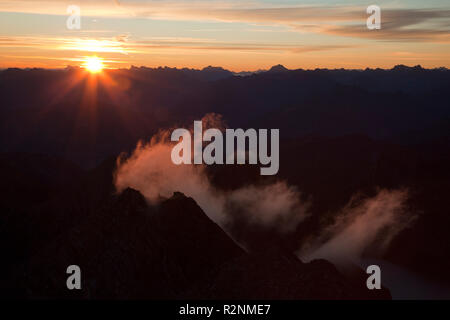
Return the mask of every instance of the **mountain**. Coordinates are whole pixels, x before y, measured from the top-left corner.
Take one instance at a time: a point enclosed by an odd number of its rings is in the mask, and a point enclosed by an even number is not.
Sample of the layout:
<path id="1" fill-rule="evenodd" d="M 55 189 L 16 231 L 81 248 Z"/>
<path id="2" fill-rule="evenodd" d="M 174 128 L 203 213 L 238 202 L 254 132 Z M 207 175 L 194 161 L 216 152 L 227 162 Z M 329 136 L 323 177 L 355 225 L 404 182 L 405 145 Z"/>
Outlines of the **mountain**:
<path id="1" fill-rule="evenodd" d="M 160 130 L 186 127 L 210 113 L 220 114 L 229 128 L 280 128 L 280 171 L 276 177 L 261 177 L 256 166 L 211 166 L 206 170 L 214 188 L 228 192 L 252 184 L 261 185 L 273 183 L 276 179 L 283 180 L 301 192 L 303 201 L 309 201 L 311 214 L 289 235 L 239 220 L 226 230 L 233 238 L 245 245 L 247 253 L 230 260 L 241 260 L 241 269 L 230 263 L 228 254 L 223 257 L 210 254 L 211 261 L 218 261 L 214 288 L 198 287 L 193 271 L 182 281 L 188 267 L 166 273 L 165 269 L 155 269 L 155 287 L 162 290 L 160 296 L 191 295 L 220 296 L 221 292 L 235 294 L 226 285 L 231 273 L 241 274 L 257 273 L 254 261 L 262 261 L 261 255 L 273 244 L 276 249 L 263 274 L 289 274 L 291 278 L 303 277 L 296 272 L 308 272 L 307 264 L 301 264 L 290 256 L 307 239 L 317 237 L 337 216 L 354 195 L 375 196 L 380 189 L 408 189 L 407 211 L 417 216 L 415 222 L 397 234 L 381 255 L 367 247 L 365 254 L 370 258 L 378 258 L 423 278 L 450 288 L 449 259 L 450 242 L 447 191 L 450 187 L 450 110 L 447 104 L 450 80 L 450 70 L 400 66 L 389 69 L 343 70 L 289 70 L 276 65 L 271 71 L 237 75 L 219 67 L 210 67 L 203 70 L 144 67 L 104 71 L 102 76 L 90 76 L 77 67 L 60 70 L 28 69 L 8 69 L 0 71 L 0 170 L 0 249 L 5 257 L 0 272 L 9 276 L 2 285 L 16 291 L 16 295 L 35 296 L 55 295 L 55 283 L 48 292 L 38 290 L 42 285 L 20 280 L 22 273 L 32 276 L 35 266 L 50 283 L 54 276 L 47 274 L 43 265 L 50 262 L 53 248 L 62 258 L 65 248 L 89 265 L 96 264 L 77 251 L 88 251 L 96 256 L 106 255 L 123 270 L 143 271 L 133 264 L 121 266 L 120 255 L 108 245 L 129 238 L 138 252 L 152 249 L 163 253 L 177 245 L 168 242 L 166 233 L 154 229 L 153 222 L 164 220 L 156 217 L 163 205 L 145 207 L 136 192 L 127 191 L 139 209 L 135 217 L 117 221 L 133 231 L 134 225 L 128 225 L 128 219 L 138 225 L 149 225 L 147 230 L 165 241 L 164 245 L 154 241 L 141 248 L 136 243 L 151 236 L 142 230 L 133 240 L 107 217 L 122 217 L 112 177 L 118 155 L 134 150 L 139 140 L 147 141 Z M 176 216 L 171 222 L 159 223 L 168 232 L 184 235 L 184 226 L 198 232 L 195 225 L 183 220 L 184 211 L 171 207 L 170 212 Z M 187 284 L 182 291 L 164 290 L 168 276 Z M 95 296 L 118 296 L 118 291 L 103 284 L 107 290 L 103 293 L 94 288 Z M 66 276 L 61 261 L 70 262 L 58 257 L 54 270 L 61 279 Z M 78 248 L 74 236 L 66 236 L 78 232 L 86 236 Z M 135 292 L 119 291 L 130 296 L 144 296 L 142 288 Z M 285 284 L 273 292 L 283 297 Z M 129 261 L 144 259 L 141 252 Z M 251 294 L 244 288 L 236 286 L 242 294 Z M 118 240 L 109 233 L 123 233 Z M 86 90 L 93 82 L 97 84 L 92 91 Z M 248 284 L 248 288 L 261 293 L 259 289 Z M 305 293 L 297 292 L 291 296 L 301 297 Z M 181 254 L 173 249 L 170 256 Z M 422 296 L 429 297 L 429 292 L 423 291 Z"/>
<path id="2" fill-rule="evenodd" d="M 234 74 L 230 71 L 224 69 L 220 67 L 216 67 L 208 66 L 210 67 L 206 67 L 200 71 L 201 74 L 203 78 L 208 80 L 209 81 L 214 81 L 227 78 L 233 76 Z"/>
<path id="3" fill-rule="evenodd" d="M 15 267 L 10 284 L 17 296 L 32 298 L 57 298 L 172 299 L 234 299 L 238 298 L 257 299 L 315 299 L 319 298 L 334 299 L 390 299 L 389 291 L 371 292 L 365 289 L 365 282 L 357 285 L 339 273 L 331 263 L 321 260 L 305 264 L 292 255 L 282 253 L 274 247 L 263 254 L 250 254 L 240 247 L 218 226 L 208 218 L 194 200 L 178 192 L 156 207 L 148 206 L 142 195 L 137 190 L 127 189 L 121 194 L 112 196 L 104 207 L 72 226 L 68 231 L 58 236 Z M 72 264 L 79 265 L 82 271 L 82 290 L 73 292 L 67 290 L 65 269 Z M 42 216 L 42 223 L 50 223 Z"/>
<path id="4" fill-rule="evenodd" d="M 353 134 L 367 135 L 371 138 L 404 144 L 427 143 L 450 135 L 450 113 L 446 103 L 450 80 L 450 71 L 443 69 L 431 69 L 399 67 L 388 70 L 322 70 L 288 70 L 282 66 L 274 66 L 271 70 L 246 76 L 236 76 L 223 68 L 209 67 L 202 70 L 167 68 L 149 68 L 145 67 L 105 71 L 106 78 L 91 78 L 76 67 L 64 70 L 10 69 L 0 71 L 0 95 L 3 99 L 0 111 L 0 152 L 21 152 L 46 154 L 66 158 L 86 168 L 94 167 L 107 157 L 132 150 L 140 139 L 148 139 L 162 128 L 187 126 L 209 113 L 221 114 L 229 126 L 237 128 L 279 128 L 283 138 L 299 138 L 311 135 L 331 137 Z M 87 98 L 86 87 L 92 81 L 98 81 L 97 89 Z"/>
<path id="5" fill-rule="evenodd" d="M 273 66 L 266 72 L 269 73 L 281 73 L 289 71 L 289 70 L 282 65 L 280 64 Z"/>
<path id="6" fill-rule="evenodd" d="M 157 205 L 149 205 L 139 191 L 128 188 L 117 195 L 113 185 L 115 158 L 108 159 L 95 169 L 84 171 L 57 158 L 20 154 L 3 154 L 1 164 L 19 164 L 35 174 L 45 173 L 45 177 L 58 177 L 58 180 L 37 178 L 42 184 L 29 187 L 29 191 L 21 186 L 31 185 L 30 179 L 19 179 L 9 185 L 14 196 L 4 203 L 0 217 L 0 240 L 4 261 L 1 272 L 9 276 L 2 281 L 2 295 L 12 298 L 65 298 L 86 299 L 95 298 L 132 299 L 308 299 L 390 299 L 389 291 L 371 292 L 365 288 L 365 281 L 358 281 L 343 275 L 330 263 L 324 260 L 303 263 L 284 247 L 269 241 L 263 250 L 246 250 L 239 245 L 204 213 L 194 200 L 177 192 Z M 74 263 L 82 269 L 82 291 L 69 291 L 66 287 L 66 268 Z M 48 190 L 46 194 L 31 201 L 26 201 L 38 187 Z M 54 182 L 65 181 L 63 186 Z"/>

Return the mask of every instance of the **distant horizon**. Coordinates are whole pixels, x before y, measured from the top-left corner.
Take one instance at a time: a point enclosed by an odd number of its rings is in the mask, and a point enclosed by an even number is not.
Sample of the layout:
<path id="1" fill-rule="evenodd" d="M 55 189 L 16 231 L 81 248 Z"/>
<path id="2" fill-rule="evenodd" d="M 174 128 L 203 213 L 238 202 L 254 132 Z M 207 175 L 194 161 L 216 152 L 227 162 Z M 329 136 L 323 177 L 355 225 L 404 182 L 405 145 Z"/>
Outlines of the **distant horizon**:
<path id="1" fill-rule="evenodd" d="M 382 67 L 349 68 L 331 68 L 327 67 L 305 68 L 300 67 L 296 68 L 288 68 L 281 64 L 276 64 L 266 69 L 250 70 L 245 69 L 237 71 L 220 66 L 212 65 L 197 68 L 161 65 L 159 66 L 133 65 L 126 67 L 115 68 L 105 67 L 103 71 L 128 70 L 132 70 L 133 68 L 158 69 L 186 70 L 197 71 L 204 71 L 207 69 L 219 69 L 230 72 L 235 74 L 267 72 L 276 67 L 282 67 L 286 69 L 286 71 L 298 71 L 300 70 L 305 71 L 328 70 L 362 71 L 369 70 L 382 70 L 387 71 L 395 69 L 397 67 L 404 67 L 409 69 L 420 68 L 424 70 L 443 70 L 441 69 L 449 70 L 449 68 L 445 66 L 427 68 L 419 64 L 415 65 L 396 64 L 391 67 L 384 68 Z M 11 70 L 9 69 L 28 70 L 44 70 L 63 71 L 69 69 L 77 69 L 84 70 L 84 66 L 68 65 L 67 66 L 54 68 L 36 67 L 15 67 L 13 66 L 4 68 L 0 66 L 0 71 Z"/>

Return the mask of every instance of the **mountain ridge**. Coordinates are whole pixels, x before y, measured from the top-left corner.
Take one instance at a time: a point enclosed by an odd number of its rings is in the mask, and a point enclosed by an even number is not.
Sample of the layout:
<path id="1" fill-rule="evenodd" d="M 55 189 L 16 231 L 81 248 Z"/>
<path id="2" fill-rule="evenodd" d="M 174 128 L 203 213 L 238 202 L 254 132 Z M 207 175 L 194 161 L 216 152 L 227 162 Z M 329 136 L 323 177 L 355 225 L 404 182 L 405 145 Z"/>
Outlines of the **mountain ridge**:
<path id="1" fill-rule="evenodd" d="M 273 248 L 264 253 L 248 253 L 237 245 L 220 227 L 210 220 L 194 200 L 177 192 L 157 206 L 149 206 L 139 191 L 128 188 L 118 195 L 112 195 L 109 202 L 96 212 L 91 214 L 36 252 L 25 262 L 17 266 L 10 284 L 19 296 L 30 298 L 48 298 L 63 297 L 73 299 L 99 298 L 154 299 L 308 299 L 326 298 L 333 299 L 390 299 L 387 289 L 377 292 L 371 292 L 347 279 L 337 271 L 331 263 L 324 261 L 316 261 L 305 264 L 292 255 L 287 255 Z M 65 287 L 65 268 L 71 264 L 79 265 L 83 273 L 82 291 L 70 292 Z"/>

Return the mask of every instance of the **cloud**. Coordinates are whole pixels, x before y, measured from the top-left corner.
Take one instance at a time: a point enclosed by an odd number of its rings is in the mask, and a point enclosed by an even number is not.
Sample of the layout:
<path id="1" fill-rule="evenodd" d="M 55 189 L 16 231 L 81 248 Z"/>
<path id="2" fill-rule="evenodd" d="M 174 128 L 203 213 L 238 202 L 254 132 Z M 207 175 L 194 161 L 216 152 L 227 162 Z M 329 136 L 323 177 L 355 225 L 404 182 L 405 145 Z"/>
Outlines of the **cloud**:
<path id="1" fill-rule="evenodd" d="M 381 190 L 374 198 L 359 199 L 354 197 L 340 213 L 336 215 L 334 223 L 330 226 L 324 228 L 318 237 L 309 241 L 304 244 L 298 254 L 303 259 L 307 261 L 320 258 L 327 259 L 339 265 L 345 265 L 349 263 L 358 264 L 365 251 L 369 249 L 374 253 L 380 254 L 386 249 L 396 235 L 411 224 L 414 220 L 416 216 L 410 214 L 406 209 L 405 204 L 408 197 L 407 191 L 403 190 L 387 191 L 389 190 Z"/>
<path id="2" fill-rule="evenodd" d="M 313 6 L 301 5 L 271 5 L 266 3 L 231 1 L 104 1 L 99 0 L 95 1 L 79 0 L 78 3 L 82 9 L 82 15 L 87 16 L 137 18 L 146 18 L 170 20 L 215 21 L 247 23 L 262 25 L 282 25 L 301 32 L 316 33 L 347 37 L 370 39 L 382 41 L 427 42 L 449 42 L 450 27 L 448 21 L 450 17 L 450 9 L 418 9 L 406 8 L 402 9 L 382 8 L 382 30 L 373 31 L 366 29 L 366 20 L 368 16 L 365 11 L 365 7 L 359 7 L 344 5 L 317 5 Z M 66 15 L 66 7 L 56 0 L 36 1 L 27 0 L 15 1 L 0 1 L 0 11 Z"/>
<path id="3" fill-rule="evenodd" d="M 171 160 L 171 152 L 174 144 L 168 141 L 172 130 L 165 130 L 156 135 L 146 144 L 140 143 L 129 157 L 120 157 L 115 175 L 115 184 L 118 192 L 130 187 L 139 190 L 151 204 L 157 204 L 163 199 L 171 197 L 174 191 L 179 191 L 194 199 L 211 219 L 217 223 L 225 230 L 232 226 L 235 218 L 248 224 L 277 231 L 282 234 L 294 232 L 301 223 L 310 216 L 310 202 L 302 200 L 302 194 L 297 188 L 282 181 L 264 185 L 250 185 L 229 191 L 224 191 L 215 187 L 210 180 L 204 165 L 174 165 Z M 416 216 L 407 211 L 406 204 L 409 193 L 405 190 L 380 190 L 374 197 L 366 198 L 354 196 L 344 208 L 332 216 L 334 220 L 330 225 L 323 226 L 319 233 L 303 243 L 298 253 L 299 258 L 307 261 L 319 258 L 327 259 L 339 265 L 358 263 L 365 253 L 380 254 L 386 249 L 397 234 L 412 224 Z M 204 117 L 202 121 L 206 128 L 215 127 L 222 130 L 226 127 L 220 115 L 211 114 Z"/>
<path id="4" fill-rule="evenodd" d="M 256 43 L 248 44 L 236 42 L 223 42 L 212 39 L 195 38 L 185 37 L 154 37 L 147 40 L 132 40 L 129 35 L 124 34 L 120 34 L 114 37 L 96 37 L 96 39 L 75 37 L 52 37 L 30 36 L 18 36 L 0 37 L 0 48 L 28 48 L 56 50 L 104 53 L 114 53 L 127 55 L 131 53 L 151 53 L 153 49 L 176 50 L 221 51 L 236 51 L 240 52 L 251 51 L 272 51 L 298 54 L 317 51 L 328 51 L 349 48 L 359 47 L 355 45 L 274 45 L 266 43 Z"/>
<path id="5" fill-rule="evenodd" d="M 292 27 L 298 30 L 309 30 L 317 33 L 348 37 L 370 39 L 382 41 L 426 42 L 449 42 L 450 38 L 450 28 L 448 23 L 443 23 L 450 18 L 450 10 L 439 10 L 425 9 L 421 10 L 415 9 L 387 9 L 382 11 L 381 17 L 381 29 L 375 31 L 367 29 L 365 20 L 362 16 L 358 19 L 350 19 L 344 24 L 332 24 L 328 23 L 313 25 L 293 24 Z"/>
<path id="6" fill-rule="evenodd" d="M 229 193 L 227 200 L 227 207 L 235 212 L 243 212 L 246 216 L 248 223 L 251 224 L 261 225 L 268 228 L 275 229 L 283 233 L 287 233 L 295 231 L 296 227 L 308 216 L 309 203 L 300 202 L 300 194 L 296 187 L 290 186 L 283 182 L 278 182 L 273 184 L 264 186 L 248 186 Z"/>
<path id="7" fill-rule="evenodd" d="M 278 52 L 299 54 L 303 53 L 321 51 L 330 51 L 334 50 L 361 47 L 356 45 L 305 45 L 301 46 L 291 45 L 281 45 L 259 44 L 225 43 L 219 44 L 203 43 L 205 44 L 197 43 L 188 44 L 186 43 L 168 43 L 166 44 L 154 42 L 153 44 L 144 44 L 140 43 L 136 43 L 134 50 L 137 52 L 148 49 L 170 49 L 181 50 L 220 51 L 274 51 Z"/>
<path id="8" fill-rule="evenodd" d="M 139 190 L 151 204 L 156 204 L 162 199 L 171 197 L 174 191 L 179 191 L 194 199 L 211 219 L 226 229 L 233 212 L 238 212 L 244 216 L 249 223 L 268 228 L 274 228 L 283 233 L 294 231 L 296 227 L 307 215 L 308 204 L 301 201 L 301 195 L 298 190 L 282 181 L 267 185 L 258 186 L 254 185 L 231 191 L 222 191 L 212 185 L 206 172 L 206 167 L 202 165 L 174 165 L 171 160 L 171 152 L 174 144 L 168 141 L 171 131 L 162 131 L 146 144 L 140 143 L 129 158 L 120 157 L 115 177 L 115 185 L 119 192 L 129 187 Z M 221 129 L 225 126 L 220 116 L 212 114 L 207 116 L 202 120 L 205 128 L 213 127 Z"/>
<path id="9" fill-rule="evenodd" d="M 119 36 L 115 38 L 97 38 L 97 39 L 74 37 L 54 37 L 32 36 L 9 36 L 7 37 L 0 37 L 0 47 L 17 47 L 15 48 L 23 47 L 54 50 L 55 49 L 59 50 L 93 52 L 110 53 L 118 53 L 125 54 L 132 51 L 131 49 L 125 46 L 126 38 Z"/>
<path id="10" fill-rule="evenodd" d="M 329 51 L 333 50 L 342 49 L 355 48 L 360 46 L 352 45 L 311 45 L 309 46 L 302 46 L 294 48 L 291 49 L 291 52 L 296 53 L 302 53 L 318 51 Z"/>

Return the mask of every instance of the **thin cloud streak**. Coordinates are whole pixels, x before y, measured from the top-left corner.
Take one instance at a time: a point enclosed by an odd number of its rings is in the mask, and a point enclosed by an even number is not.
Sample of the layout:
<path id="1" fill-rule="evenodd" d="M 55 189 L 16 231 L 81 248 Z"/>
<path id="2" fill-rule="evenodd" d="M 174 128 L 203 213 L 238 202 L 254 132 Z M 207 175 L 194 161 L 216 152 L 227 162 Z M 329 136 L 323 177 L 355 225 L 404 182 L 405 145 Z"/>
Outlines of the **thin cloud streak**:
<path id="1" fill-rule="evenodd" d="M 261 4 L 215 2 L 207 1 L 172 1 L 120 2 L 115 4 L 110 1 L 80 1 L 83 15 L 88 16 L 135 18 L 146 18 L 170 20 L 213 21 L 248 23 L 267 25 L 282 25 L 287 26 L 297 31 L 386 41 L 437 42 L 448 42 L 450 31 L 448 20 L 450 16 L 450 10 L 424 9 L 383 9 L 382 14 L 382 29 L 378 32 L 369 32 L 365 26 L 366 14 L 364 8 L 349 6 L 298 6 L 276 7 L 260 7 Z M 66 15 L 65 7 L 56 1 L 41 1 L 38 6 L 35 1 L 23 0 L 21 1 L 0 1 L 0 11 L 7 12 L 21 12 Z"/>
<path id="2" fill-rule="evenodd" d="M 0 47 L 20 47 L 74 51 L 94 52 L 99 53 L 119 53 L 123 54 L 136 53 L 149 53 L 148 50 L 155 49 L 213 50 L 220 51 L 280 51 L 300 54 L 301 53 L 319 51 L 327 51 L 340 49 L 353 48 L 358 47 L 354 45 L 305 45 L 301 46 L 291 45 L 275 45 L 260 43 L 251 44 L 227 42 L 221 42 L 210 39 L 180 38 L 157 38 L 144 41 L 133 41 L 123 38 L 116 38 L 95 40 L 91 39 L 69 38 L 33 37 L 0 37 Z"/>

